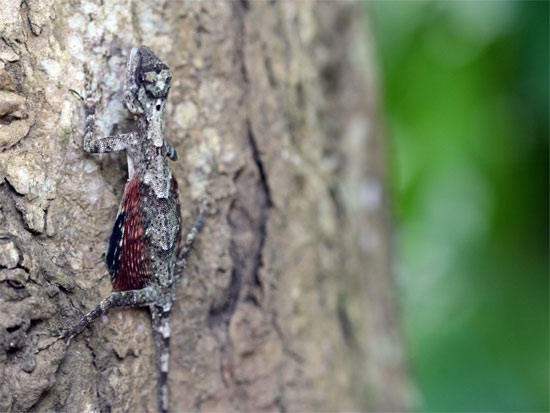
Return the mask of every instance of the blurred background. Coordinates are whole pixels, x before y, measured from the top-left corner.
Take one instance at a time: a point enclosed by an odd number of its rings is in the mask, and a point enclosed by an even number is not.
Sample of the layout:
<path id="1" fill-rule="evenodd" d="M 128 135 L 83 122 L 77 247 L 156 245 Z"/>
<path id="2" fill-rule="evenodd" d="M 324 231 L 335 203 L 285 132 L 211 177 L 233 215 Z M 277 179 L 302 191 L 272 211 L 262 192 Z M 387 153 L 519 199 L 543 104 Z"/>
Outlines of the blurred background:
<path id="1" fill-rule="evenodd" d="M 367 2 L 368 19 L 376 39 L 388 139 L 396 231 L 396 276 L 399 287 L 403 331 L 408 352 L 411 375 L 418 391 L 418 411 L 549 411 L 549 277 L 548 256 L 549 168 L 549 2 L 465 1 L 393 1 Z"/>

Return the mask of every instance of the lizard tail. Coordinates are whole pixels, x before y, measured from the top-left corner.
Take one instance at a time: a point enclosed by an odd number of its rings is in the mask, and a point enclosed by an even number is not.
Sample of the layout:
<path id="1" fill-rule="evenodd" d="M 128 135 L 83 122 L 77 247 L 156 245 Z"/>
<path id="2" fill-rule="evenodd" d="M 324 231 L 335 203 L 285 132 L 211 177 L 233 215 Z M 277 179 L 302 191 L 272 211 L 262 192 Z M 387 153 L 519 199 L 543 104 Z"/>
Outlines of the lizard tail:
<path id="1" fill-rule="evenodd" d="M 160 413 L 168 413 L 168 377 L 169 363 L 170 341 L 171 332 L 170 327 L 170 310 L 167 311 L 153 305 L 151 308 L 153 331 L 156 348 L 156 353 L 158 385 L 158 404 Z"/>

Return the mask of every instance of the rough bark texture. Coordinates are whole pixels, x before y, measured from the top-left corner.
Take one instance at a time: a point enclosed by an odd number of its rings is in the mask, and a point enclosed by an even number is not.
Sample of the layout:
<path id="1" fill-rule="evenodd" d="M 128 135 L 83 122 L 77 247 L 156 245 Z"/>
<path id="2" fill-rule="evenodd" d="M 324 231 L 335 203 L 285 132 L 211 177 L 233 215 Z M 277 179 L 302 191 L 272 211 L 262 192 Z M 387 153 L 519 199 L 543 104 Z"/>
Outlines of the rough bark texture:
<path id="1" fill-rule="evenodd" d="M 103 257 L 126 177 L 124 154 L 90 155 L 82 151 L 83 105 L 77 93 L 84 89 L 84 64 L 91 69 L 98 99 L 98 133 L 106 135 L 134 128 L 120 93 L 130 47 L 145 43 L 172 68 L 173 85 L 165 119 L 165 135 L 181 155 L 172 168 L 180 183 L 185 229 L 193 224 L 199 200 L 208 192 L 214 204 L 185 273 L 174 310 L 170 379 L 171 403 L 173 411 L 265 411 L 404 410 L 408 405 L 407 381 L 396 316 L 390 267 L 391 247 L 384 170 L 384 151 L 377 124 L 376 85 L 360 4 L 295 2 L 241 2 L 117 1 L 4 0 L 0 9 L 0 372 L 0 411 L 156 411 L 154 348 L 147 309 L 116 309 L 75 338 L 67 349 L 59 344 L 36 355 L 32 352 L 55 331 L 71 324 L 112 290 Z"/>

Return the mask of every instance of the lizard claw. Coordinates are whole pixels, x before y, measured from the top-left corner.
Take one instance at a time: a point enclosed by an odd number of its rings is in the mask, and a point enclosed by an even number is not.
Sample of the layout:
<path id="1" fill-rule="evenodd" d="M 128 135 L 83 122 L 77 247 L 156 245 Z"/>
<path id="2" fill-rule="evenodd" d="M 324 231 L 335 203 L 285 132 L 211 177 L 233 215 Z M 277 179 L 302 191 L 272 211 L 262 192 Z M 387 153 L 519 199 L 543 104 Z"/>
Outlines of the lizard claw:
<path id="1" fill-rule="evenodd" d="M 72 338 L 75 336 L 73 335 L 67 336 L 67 334 L 61 334 L 45 345 L 38 348 L 34 351 L 34 354 L 37 354 L 44 350 L 48 349 L 49 348 L 58 342 L 66 339 L 67 340 L 65 344 L 67 348 L 68 347 Z"/>
<path id="2" fill-rule="evenodd" d="M 54 339 L 49 343 L 36 349 L 33 354 L 37 354 L 44 350 L 48 349 L 49 348 L 53 345 L 64 338 L 61 336 Z"/>

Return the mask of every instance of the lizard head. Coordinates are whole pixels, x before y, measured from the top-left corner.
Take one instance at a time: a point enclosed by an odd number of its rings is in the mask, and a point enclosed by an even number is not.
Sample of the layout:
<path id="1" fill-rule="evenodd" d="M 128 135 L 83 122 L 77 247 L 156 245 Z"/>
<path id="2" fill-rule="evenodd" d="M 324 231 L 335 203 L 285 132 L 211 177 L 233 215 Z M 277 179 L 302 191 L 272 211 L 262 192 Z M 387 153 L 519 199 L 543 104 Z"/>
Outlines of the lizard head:
<path id="1" fill-rule="evenodd" d="M 124 93 L 126 105 L 130 111 L 136 115 L 158 116 L 162 114 L 170 88 L 171 78 L 171 74 L 167 65 L 163 62 L 147 47 L 141 46 L 142 47 L 132 49 L 127 67 L 126 82 Z"/>

